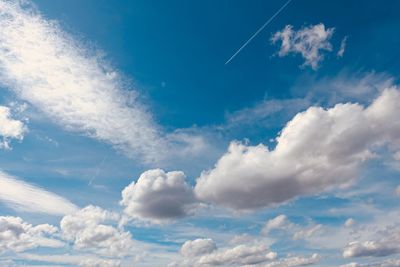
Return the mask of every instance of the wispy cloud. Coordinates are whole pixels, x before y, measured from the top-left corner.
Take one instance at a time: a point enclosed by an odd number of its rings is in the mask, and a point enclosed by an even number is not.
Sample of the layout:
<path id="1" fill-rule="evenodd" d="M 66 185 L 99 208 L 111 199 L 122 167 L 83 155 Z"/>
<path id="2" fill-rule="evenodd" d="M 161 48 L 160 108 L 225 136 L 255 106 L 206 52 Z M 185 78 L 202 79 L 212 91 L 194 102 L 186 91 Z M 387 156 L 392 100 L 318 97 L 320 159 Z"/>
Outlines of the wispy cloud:
<path id="1" fill-rule="evenodd" d="M 5 173 L 0 171 L 0 201 L 11 207 L 16 209 L 30 212 L 43 213 L 54 215 L 62 215 L 74 212 L 78 208 L 72 203 L 64 198 L 39 187 L 27 183 Z"/>
<path id="2" fill-rule="evenodd" d="M 23 99 L 43 112 L 55 122 L 68 130 L 85 134 L 89 136 L 109 143 L 131 155 L 139 155 L 148 160 L 158 159 L 164 143 L 152 118 L 137 98 L 137 93 L 133 87 L 123 79 L 119 73 L 107 64 L 104 59 L 60 29 L 57 23 L 44 18 L 26 1 L 11 1 L 1 0 L 0 5 L 0 26 L 1 30 L 0 41 L 0 82 L 17 94 L 19 98 Z"/>

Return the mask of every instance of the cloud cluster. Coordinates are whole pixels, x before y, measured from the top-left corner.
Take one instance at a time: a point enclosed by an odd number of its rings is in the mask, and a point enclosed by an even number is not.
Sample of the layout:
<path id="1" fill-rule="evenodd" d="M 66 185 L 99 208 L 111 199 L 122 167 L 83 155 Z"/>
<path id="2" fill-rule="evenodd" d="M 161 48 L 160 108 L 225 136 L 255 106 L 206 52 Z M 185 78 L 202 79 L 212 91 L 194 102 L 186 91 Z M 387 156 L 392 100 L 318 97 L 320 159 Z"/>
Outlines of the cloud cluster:
<path id="1" fill-rule="evenodd" d="M 288 25 L 281 31 L 276 32 L 270 40 L 274 43 L 281 41 L 281 46 L 278 55 L 281 57 L 285 56 L 291 53 L 296 54 L 301 54 L 305 61 L 302 66 L 311 66 L 312 69 L 317 69 L 319 64 L 324 58 L 323 51 L 332 51 L 332 47 L 330 40 L 334 32 L 334 28 L 328 28 L 326 29 L 324 24 L 320 23 L 309 27 L 304 27 L 297 31 L 293 30 L 293 25 Z M 341 52 L 342 56 L 344 52 L 344 45 L 343 47 L 343 52 Z"/>
<path id="2" fill-rule="evenodd" d="M 166 172 L 160 169 L 155 169 L 143 172 L 137 181 L 133 182 L 122 191 L 122 199 L 120 203 L 124 206 L 124 214 L 130 219 L 137 219 L 159 223 L 176 219 L 190 214 L 195 204 L 195 200 L 192 189 L 186 182 L 184 173 L 179 171 Z"/>
<path id="3" fill-rule="evenodd" d="M 279 204 L 298 196 L 319 193 L 337 186 L 345 187 L 351 184 L 357 176 L 360 166 L 369 159 L 375 157 L 376 148 L 386 146 L 394 153 L 399 149 L 400 141 L 400 120 L 397 115 L 400 111 L 400 91 L 393 87 L 385 90 L 366 108 L 358 104 L 340 104 L 328 109 L 317 107 L 311 107 L 305 111 L 297 114 L 292 120 L 288 122 L 276 139 L 276 147 L 271 150 L 265 145 L 250 146 L 236 142 L 232 142 L 229 147 L 228 152 L 219 159 L 214 168 L 201 174 L 194 189 L 197 197 L 202 201 L 209 202 L 238 210 L 249 210 Z"/>
<path id="4" fill-rule="evenodd" d="M 56 232 L 57 232 L 57 228 L 53 226 L 46 224 L 42 224 L 34 226 L 25 222 L 19 217 L 5 216 L 0 216 L 0 254 L 6 252 L 21 252 L 30 249 L 38 247 L 52 247 L 54 248 L 61 247 L 65 244 L 55 239 L 52 239 L 50 236 Z"/>
<path id="5" fill-rule="evenodd" d="M 29 212 L 35 212 L 56 215 L 63 215 L 75 212 L 77 208 L 73 203 L 62 197 L 36 186 L 29 184 L 18 179 L 17 178 L 0 171 L 0 201 L 13 208 Z"/>
<path id="6" fill-rule="evenodd" d="M 132 253 L 133 243 L 129 232 L 125 232 L 111 225 L 105 224 L 110 221 L 116 221 L 120 218 L 117 214 L 111 213 L 98 207 L 92 206 L 88 206 L 73 214 L 64 216 L 60 223 L 62 237 L 73 242 L 76 249 L 81 250 L 85 250 L 94 252 L 98 254 L 109 256 L 125 256 Z"/>
<path id="7" fill-rule="evenodd" d="M 11 118 L 11 113 L 9 108 L 4 106 L 0 106 L 0 137 L 2 137 L 2 141 L 0 144 L 0 148 L 9 149 L 10 149 L 9 140 L 12 139 L 22 140 L 26 131 L 26 127 L 22 121 L 16 120 Z"/>

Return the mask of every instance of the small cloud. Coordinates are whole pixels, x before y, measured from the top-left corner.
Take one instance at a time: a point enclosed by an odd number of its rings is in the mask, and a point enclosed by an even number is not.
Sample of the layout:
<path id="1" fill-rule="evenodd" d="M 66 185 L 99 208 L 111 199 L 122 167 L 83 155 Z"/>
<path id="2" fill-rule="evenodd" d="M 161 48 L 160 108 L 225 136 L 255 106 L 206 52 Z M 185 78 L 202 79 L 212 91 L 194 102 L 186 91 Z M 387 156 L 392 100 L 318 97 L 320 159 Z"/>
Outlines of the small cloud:
<path id="1" fill-rule="evenodd" d="M 350 227 L 354 226 L 355 222 L 355 220 L 351 218 L 350 218 L 346 220 L 344 224 L 344 226 L 349 228 Z"/>
<path id="2" fill-rule="evenodd" d="M 337 56 L 341 58 L 342 56 L 343 58 L 344 53 L 346 48 L 347 42 L 348 37 L 346 35 L 342 40 L 340 46 L 340 47 L 337 53 Z"/>
<path id="3" fill-rule="evenodd" d="M 320 62 L 324 60 L 324 55 L 323 51 L 332 52 L 332 45 L 330 40 L 334 32 L 334 28 L 325 28 L 324 24 L 320 23 L 320 24 L 304 27 L 297 31 L 293 30 L 293 25 L 288 25 L 281 31 L 276 32 L 272 37 L 271 40 L 273 44 L 279 41 L 281 42 L 281 46 L 277 56 L 284 57 L 291 53 L 296 54 L 301 54 L 305 61 L 302 66 L 310 66 L 314 70 L 318 69 Z"/>

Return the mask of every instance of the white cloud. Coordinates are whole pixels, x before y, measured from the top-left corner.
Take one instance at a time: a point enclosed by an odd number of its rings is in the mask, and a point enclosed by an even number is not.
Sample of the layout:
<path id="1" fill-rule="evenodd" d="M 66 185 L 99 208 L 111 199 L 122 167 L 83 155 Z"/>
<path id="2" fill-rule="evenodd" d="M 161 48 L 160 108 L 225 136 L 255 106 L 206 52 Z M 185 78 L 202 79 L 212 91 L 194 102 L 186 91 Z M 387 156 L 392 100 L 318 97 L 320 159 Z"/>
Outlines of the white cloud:
<path id="1" fill-rule="evenodd" d="M 64 243 L 58 240 L 50 238 L 50 236 L 57 232 L 57 228 L 53 226 L 46 224 L 42 224 L 34 226 L 25 222 L 19 217 L 4 216 L 0 216 L 0 254 L 6 252 L 19 252 L 38 247 L 51 247 L 55 248 L 64 246 Z"/>
<path id="2" fill-rule="evenodd" d="M 340 47 L 337 53 L 338 58 L 339 57 L 343 57 L 346 47 L 347 43 L 347 36 L 343 38 L 341 42 Z"/>
<path id="3" fill-rule="evenodd" d="M 183 256 L 186 257 L 191 257 L 198 256 L 211 253 L 217 249 L 216 245 L 212 239 L 197 239 L 195 240 L 190 240 L 185 242 L 182 246 L 180 251 Z"/>
<path id="4" fill-rule="evenodd" d="M 364 162 L 375 157 L 375 148 L 387 145 L 391 151 L 396 152 L 400 145 L 400 120 L 397 115 L 400 111 L 400 93 L 395 87 L 384 90 L 367 109 L 358 104 L 338 104 L 332 108 L 326 109 L 318 107 L 312 107 L 303 112 L 299 113 L 290 121 L 286 125 L 277 139 L 276 147 L 272 150 L 262 144 L 255 146 L 248 146 L 235 141 L 231 143 L 227 153 L 220 158 L 213 169 L 203 172 L 197 180 L 195 191 L 196 195 L 200 200 L 224 206 L 238 210 L 249 210 L 282 203 L 298 196 L 319 193 L 338 186 L 343 187 L 349 186 L 357 177 L 359 169 Z"/>
<path id="5" fill-rule="evenodd" d="M 45 190 L 39 187 L 27 183 L 5 173 L 0 171 L 0 201 L 13 208 L 29 212 L 43 213 L 55 215 L 63 215 L 74 212 L 77 208 L 76 206 L 66 199 Z"/>
<path id="6" fill-rule="evenodd" d="M 271 251 L 265 244 L 259 243 L 252 243 L 242 244 L 227 248 L 217 249 L 213 241 L 209 239 L 197 239 L 197 240 L 185 242 L 181 249 L 185 251 L 182 255 L 184 256 L 183 260 L 169 264 L 170 267 L 185 266 L 185 267 L 192 266 L 259 266 L 259 264 L 273 260 L 277 257 L 276 253 Z"/>
<path id="7" fill-rule="evenodd" d="M 73 214 L 64 216 L 60 223 L 63 238 L 67 240 L 73 241 L 76 249 L 80 250 L 91 251 L 102 255 L 111 256 L 124 256 L 132 254 L 133 242 L 130 233 L 122 231 L 122 229 L 118 229 L 111 225 L 107 225 L 106 222 L 116 221 L 120 218 L 118 215 L 94 206 L 88 206 Z"/>
<path id="8" fill-rule="evenodd" d="M 102 258 L 89 254 L 54 254 L 50 255 L 42 254 L 24 253 L 20 253 L 15 256 L 16 260 L 27 260 L 33 262 L 51 263 L 51 266 L 59 266 L 54 264 L 59 264 L 63 266 L 67 265 L 70 266 L 93 267 L 118 267 L 122 264 L 120 260 L 112 259 L 108 259 Z M 35 266 L 40 266 L 38 265 L 32 265 Z M 49 266 L 48 264 L 44 266 Z"/>
<path id="9" fill-rule="evenodd" d="M 9 140 L 12 139 L 22 140 L 27 129 L 22 121 L 16 120 L 11 118 L 11 113 L 9 108 L 4 106 L 0 106 L 0 135 L 3 139 L 1 143 L 0 144 L 0 148 L 10 149 L 9 142 Z"/>
<path id="10" fill-rule="evenodd" d="M 400 267 L 400 259 L 388 259 L 380 262 L 365 263 L 363 264 L 359 263 L 355 263 L 355 262 L 339 266 L 342 267 Z"/>
<path id="11" fill-rule="evenodd" d="M 115 70 L 108 66 L 106 62 L 60 29 L 56 23 L 45 19 L 26 1 L 12 1 L 0 0 L 0 26 L 1 30 L 0 41 L 0 82 L 11 90 L 20 98 L 28 102 L 43 112 L 55 122 L 71 131 L 83 133 L 89 136 L 109 143 L 131 155 L 141 154 L 148 160 L 157 159 L 162 153 L 164 144 L 150 115 L 137 99 L 136 92 L 132 86 L 127 84 Z"/>
<path id="12" fill-rule="evenodd" d="M 345 227 L 353 227 L 355 224 L 355 220 L 352 218 L 350 218 L 346 220 L 344 224 Z"/>
<path id="13" fill-rule="evenodd" d="M 400 198 L 400 185 L 396 187 L 395 192 L 396 196 L 399 196 Z"/>
<path id="14" fill-rule="evenodd" d="M 309 257 L 299 256 L 290 256 L 286 258 L 280 259 L 280 260 L 269 263 L 261 266 L 265 267 L 289 267 L 302 266 L 306 266 L 313 265 L 318 263 L 320 259 L 320 257 L 318 254 L 314 254 Z"/>
<path id="15" fill-rule="evenodd" d="M 133 182 L 122 191 L 122 196 L 121 205 L 125 206 L 124 213 L 131 219 L 147 220 L 155 223 L 159 223 L 179 218 L 190 214 L 194 207 L 195 201 L 191 187 L 186 183 L 184 173 L 179 171 L 167 172 L 160 169 L 154 169 L 142 173 L 137 182 Z"/>
<path id="16" fill-rule="evenodd" d="M 318 225 L 315 225 L 299 230 L 294 233 L 293 238 L 295 240 L 303 239 L 307 239 L 309 238 L 318 232 L 323 228 L 321 224 L 316 224 Z"/>
<path id="17" fill-rule="evenodd" d="M 319 63 L 324 59 L 323 51 L 332 51 L 332 47 L 330 40 L 334 32 L 334 28 L 329 28 L 325 29 L 325 25 L 321 23 L 313 26 L 305 27 L 295 32 L 292 25 L 288 25 L 281 31 L 276 32 L 270 40 L 274 43 L 281 41 L 281 46 L 278 55 L 281 57 L 285 56 L 291 53 L 297 54 L 297 53 L 301 54 L 305 61 L 303 66 L 311 66 L 314 70 L 318 68 Z"/>
<path id="18" fill-rule="evenodd" d="M 282 214 L 283 215 L 278 215 L 278 216 L 272 219 L 268 220 L 262 230 L 262 233 L 266 235 L 269 234 L 270 231 L 275 230 L 279 230 L 283 229 L 284 230 L 291 226 L 291 222 L 288 220 L 287 216 Z"/>
<path id="19" fill-rule="evenodd" d="M 118 267 L 121 265 L 120 261 L 115 260 L 103 259 L 88 259 L 81 261 L 79 264 L 79 266 L 86 267 Z"/>
<path id="20" fill-rule="evenodd" d="M 400 247 L 396 243 L 400 241 L 400 239 L 394 243 L 388 240 L 378 241 L 352 242 L 347 245 L 343 252 L 343 258 L 360 257 L 370 256 L 377 257 L 382 257 L 398 253 L 400 251 Z"/>

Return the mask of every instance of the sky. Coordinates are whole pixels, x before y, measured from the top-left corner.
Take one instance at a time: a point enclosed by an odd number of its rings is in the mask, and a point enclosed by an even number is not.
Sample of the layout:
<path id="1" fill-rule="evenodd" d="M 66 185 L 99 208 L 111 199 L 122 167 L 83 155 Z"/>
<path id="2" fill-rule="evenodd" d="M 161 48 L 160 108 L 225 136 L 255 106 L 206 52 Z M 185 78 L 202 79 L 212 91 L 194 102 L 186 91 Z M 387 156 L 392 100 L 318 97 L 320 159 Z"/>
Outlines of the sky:
<path id="1" fill-rule="evenodd" d="M 232 0 L 208 1 L 0 0 L 0 266 L 106 267 L 155 266 L 179 267 L 244 266 L 251 267 L 332 266 L 349 267 L 400 267 L 400 117 L 400 62 L 400 22 L 398 1 L 328 1 L 306 0 L 240 1 Z"/>

